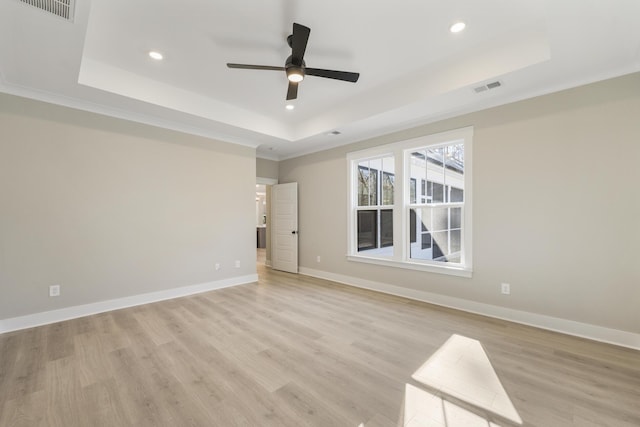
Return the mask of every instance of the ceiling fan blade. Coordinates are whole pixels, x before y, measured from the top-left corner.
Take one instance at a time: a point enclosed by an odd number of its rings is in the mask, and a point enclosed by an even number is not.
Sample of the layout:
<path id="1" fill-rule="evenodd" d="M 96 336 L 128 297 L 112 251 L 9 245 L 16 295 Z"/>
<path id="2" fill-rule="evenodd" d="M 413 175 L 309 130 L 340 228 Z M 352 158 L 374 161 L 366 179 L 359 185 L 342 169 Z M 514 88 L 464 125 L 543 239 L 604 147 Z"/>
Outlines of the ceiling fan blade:
<path id="1" fill-rule="evenodd" d="M 299 83 L 289 81 L 286 100 L 292 100 L 297 98 L 298 84 Z"/>
<path id="2" fill-rule="evenodd" d="M 344 81 L 352 82 L 356 83 L 359 77 L 359 73 L 347 72 L 343 71 L 329 70 L 313 68 L 305 68 L 305 74 L 307 75 L 328 78 Z"/>
<path id="3" fill-rule="evenodd" d="M 243 64 L 227 63 L 228 68 L 243 69 L 266 70 L 283 71 L 286 69 L 283 67 L 273 66 L 255 65 Z"/>
<path id="4" fill-rule="evenodd" d="M 308 40 L 310 33 L 310 28 L 296 23 L 294 23 L 293 26 L 292 51 L 292 62 L 297 65 L 301 65 L 303 60 L 307 45 Z"/>

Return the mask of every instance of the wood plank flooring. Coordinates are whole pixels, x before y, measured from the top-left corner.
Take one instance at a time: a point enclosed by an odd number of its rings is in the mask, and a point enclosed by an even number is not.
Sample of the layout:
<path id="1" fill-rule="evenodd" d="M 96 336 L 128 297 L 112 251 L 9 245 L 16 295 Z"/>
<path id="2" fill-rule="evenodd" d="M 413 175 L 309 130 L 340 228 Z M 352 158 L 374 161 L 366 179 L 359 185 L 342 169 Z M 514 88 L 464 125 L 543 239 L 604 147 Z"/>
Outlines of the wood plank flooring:
<path id="1" fill-rule="evenodd" d="M 526 426 L 640 426 L 640 352 L 354 288 L 300 275 L 275 272 L 260 266 L 260 282 L 0 335 L 0 426 L 336 426 L 359 427 L 517 425 L 495 413 L 413 380 L 412 376 L 453 334 L 479 341 L 510 400 Z M 443 367 L 443 377 L 465 383 L 452 368 Z"/>

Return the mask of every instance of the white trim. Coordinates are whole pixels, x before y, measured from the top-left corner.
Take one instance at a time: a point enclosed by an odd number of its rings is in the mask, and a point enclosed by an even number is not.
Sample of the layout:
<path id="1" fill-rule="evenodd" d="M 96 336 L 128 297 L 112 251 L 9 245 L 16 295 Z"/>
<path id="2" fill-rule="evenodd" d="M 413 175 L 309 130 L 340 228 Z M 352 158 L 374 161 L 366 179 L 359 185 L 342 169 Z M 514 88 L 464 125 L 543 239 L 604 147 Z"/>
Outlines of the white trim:
<path id="1" fill-rule="evenodd" d="M 350 261 L 366 263 L 370 264 L 383 265 L 391 267 L 435 273 L 462 277 L 471 278 L 473 273 L 471 269 L 466 269 L 462 267 L 456 267 L 442 263 L 444 265 L 438 265 L 415 262 L 407 261 L 401 261 L 390 259 L 369 257 L 358 255 L 347 255 L 347 260 Z"/>
<path id="2" fill-rule="evenodd" d="M 196 294 L 224 288 L 258 281 L 258 274 L 245 275 L 206 283 L 175 288 L 92 303 L 43 312 L 17 317 L 0 320 L 0 333 L 4 333 L 53 323 L 110 311 Z"/>
<path id="3" fill-rule="evenodd" d="M 487 304 L 449 296 L 427 292 L 369 280 L 302 267 L 300 267 L 300 274 L 332 281 L 347 285 L 376 291 L 464 311 L 557 332 L 633 349 L 640 350 L 640 334 L 564 319 Z"/>
<path id="4" fill-rule="evenodd" d="M 274 185 L 278 184 L 278 179 L 262 177 L 257 177 L 256 180 L 256 184 L 270 185 Z"/>

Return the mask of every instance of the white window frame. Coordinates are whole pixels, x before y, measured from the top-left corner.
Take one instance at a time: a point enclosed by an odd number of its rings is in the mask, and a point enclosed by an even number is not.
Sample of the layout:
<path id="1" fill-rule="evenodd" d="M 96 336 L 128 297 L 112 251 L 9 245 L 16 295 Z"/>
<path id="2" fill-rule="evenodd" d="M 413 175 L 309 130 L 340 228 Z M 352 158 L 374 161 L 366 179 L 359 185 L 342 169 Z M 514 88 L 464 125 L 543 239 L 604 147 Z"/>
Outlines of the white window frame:
<path id="1" fill-rule="evenodd" d="M 466 277 L 472 277 L 472 208 L 473 204 L 472 177 L 472 167 L 473 127 L 466 127 L 460 129 L 429 135 L 349 153 L 347 154 L 348 192 L 348 217 L 347 221 L 348 233 L 348 250 L 347 257 L 349 261 L 359 262 Z M 417 205 L 410 203 L 410 189 L 408 176 L 410 153 L 417 149 L 447 145 L 460 142 L 464 143 L 464 205 L 462 218 L 461 263 L 451 263 L 428 260 L 410 259 L 410 235 L 409 213 L 411 208 Z M 387 257 L 368 256 L 357 252 L 357 225 L 356 221 L 358 208 L 357 193 L 358 188 L 357 175 L 358 163 L 369 158 L 394 157 L 395 169 L 394 204 L 393 209 L 393 256 Z"/>

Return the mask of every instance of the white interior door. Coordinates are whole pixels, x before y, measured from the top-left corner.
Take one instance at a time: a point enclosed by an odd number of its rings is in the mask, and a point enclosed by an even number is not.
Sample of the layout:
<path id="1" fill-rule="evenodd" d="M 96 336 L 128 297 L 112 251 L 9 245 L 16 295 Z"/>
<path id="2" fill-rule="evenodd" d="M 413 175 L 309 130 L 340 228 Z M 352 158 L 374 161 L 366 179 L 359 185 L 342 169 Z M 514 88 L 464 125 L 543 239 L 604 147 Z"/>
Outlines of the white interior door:
<path id="1" fill-rule="evenodd" d="M 295 273 L 298 273 L 298 217 L 297 194 L 297 183 L 281 184 L 273 185 L 271 194 L 272 198 L 271 204 L 272 214 L 271 232 L 272 240 L 272 268 L 283 271 Z"/>

